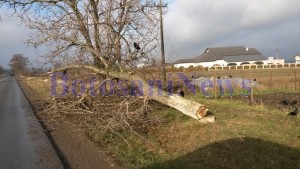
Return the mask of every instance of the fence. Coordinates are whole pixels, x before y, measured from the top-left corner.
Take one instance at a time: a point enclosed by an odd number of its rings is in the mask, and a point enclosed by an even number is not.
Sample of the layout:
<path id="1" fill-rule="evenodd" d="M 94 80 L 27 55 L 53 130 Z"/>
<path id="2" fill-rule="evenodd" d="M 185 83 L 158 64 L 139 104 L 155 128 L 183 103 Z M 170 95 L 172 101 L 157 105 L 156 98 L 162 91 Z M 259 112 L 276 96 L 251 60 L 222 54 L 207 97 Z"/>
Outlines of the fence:
<path id="1" fill-rule="evenodd" d="M 290 67 L 283 68 L 279 66 L 273 68 L 272 66 L 267 68 L 249 69 L 225 69 L 221 70 L 219 69 L 207 71 L 201 71 L 186 69 L 182 72 L 189 77 L 194 77 L 197 79 L 205 78 L 211 81 L 209 89 L 207 88 L 210 97 L 207 97 L 207 94 L 203 93 L 203 89 L 200 88 L 201 84 L 197 86 L 196 92 L 196 96 L 205 98 L 210 99 L 220 99 L 221 94 L 219 85 L 217 81 L 220 79 L 224 79 L 223 83 L 225 90 L 225 95 L 221 99 L 235 99 L 239 100 L 243 99 L 247 102 L 252 94 L 256 103 L 262 103 L 278 105 L 283 98 L 287 98 L 291 100 L 298 100 L 300 103 L 300 69 L 294 64 L 285 64 Z M 255 81 L 256 85 L 252 88 L 253 93 L 248 93 L 248 97 L 242 97 L 242 94 L 247 93 L 247 91 L 243 89 L 241 82 L 241 81 L 245 80 L 249 80 L 251 84 Z M 239 79 L 239 84 L 234 86 L 235 87 L 232 98 L 230 92 L 231 92 L 226 83 L 228 79 Z M 184 90 L 188 93 L 190 93 L 190 89 L 186 88 Z M 185 86 L 185 84 L 181 82 L 181 86 Z M 178 78 L 177 81 L 181 81 Z"/>
<path id="2" fill-rule="evenodd" d="M 300 68 L 300 64 L 292 63 L 289 63 L 285 64 L 277 64 L 261 65 L 249 65 L 233 66 L 220 66 L 208 68 L 208 71 L 219 70 L 238 70 L 255 69 L 270 69 L 287 68 Z"/>

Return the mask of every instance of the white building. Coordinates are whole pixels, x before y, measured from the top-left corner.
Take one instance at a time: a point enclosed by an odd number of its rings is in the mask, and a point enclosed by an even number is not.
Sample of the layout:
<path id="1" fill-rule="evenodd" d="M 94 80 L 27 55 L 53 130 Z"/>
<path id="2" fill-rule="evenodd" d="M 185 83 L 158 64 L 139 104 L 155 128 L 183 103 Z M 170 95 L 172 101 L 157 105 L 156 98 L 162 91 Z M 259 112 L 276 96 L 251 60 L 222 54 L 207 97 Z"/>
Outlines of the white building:
<path id="1" fill-rule="evenodd" d="M 295 57 L 295 62 L 296 64 L 300 64 L 300 54 L 297 54 Z"/>
<path id="2" fill-rule="evenodd" d="M 223 66 L 238 66 L 246 64 L 274 64 L 274 58 L 271 58 L 267 59 L 257 50 L 253 48 L 246 48 L 242 46 L 235 46 L 231 47 L 223 47 L 211 48 L 207 48 L 203 54 L 194 58 L 188 59 L 183 59 L 179 60 L 174 63 L 174 67 L 178 68 L 180 67 L 184 67 L 186 68 L 191 66 L 195 67 L 200 66 L 204 67 Z"/>
<path id="3" fill-rule="evenodd" d="M 285 64 L 285 60 L 283 59 L 277 59 L 279 58 L 275 59 L 273 58 L 275 57 L 268 57 L 268 62 L 269 60 L 268 64 L 281 64 L 281 65 Z"/>

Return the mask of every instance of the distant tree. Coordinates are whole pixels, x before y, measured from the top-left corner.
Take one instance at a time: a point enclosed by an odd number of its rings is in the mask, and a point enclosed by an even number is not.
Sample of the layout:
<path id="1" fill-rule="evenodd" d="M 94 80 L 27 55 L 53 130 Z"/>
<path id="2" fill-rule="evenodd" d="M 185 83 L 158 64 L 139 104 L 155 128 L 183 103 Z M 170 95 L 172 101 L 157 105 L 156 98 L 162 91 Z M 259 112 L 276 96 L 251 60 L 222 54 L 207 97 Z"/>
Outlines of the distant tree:
<path id="1" fill-rule="evenodd" d="M 12 69 L 17 73 L 21 73 L 21 74 L 26 72 L 27 71 L 27 67 L 29 63 L 29 61 L 27 57 L 23 56 L 23 54 L 14 54 L 11 59 L 9 65 L 11 68 Z"/>
<path id="2" fill-rule="evenodd" d="M 0 74 L 2 75 L 4 73 L 4 69 L 1 65 L 0 67 Z"/>

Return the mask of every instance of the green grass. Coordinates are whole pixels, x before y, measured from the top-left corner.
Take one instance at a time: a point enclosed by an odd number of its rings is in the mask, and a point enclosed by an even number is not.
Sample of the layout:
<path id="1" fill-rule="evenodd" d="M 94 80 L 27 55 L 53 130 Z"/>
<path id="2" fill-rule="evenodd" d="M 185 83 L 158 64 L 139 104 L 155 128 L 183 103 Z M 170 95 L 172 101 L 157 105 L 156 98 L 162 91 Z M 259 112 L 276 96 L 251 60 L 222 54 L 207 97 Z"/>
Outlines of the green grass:
<path id="1" fill-rule="evenodd" d="M 101 128 L 99 128 L 97 119 L 89 119 L 88 123 L 84 129 L 91 139 L 100 144 L 120 160 L 121 163 L 127 168 L 159 169 L 164 168 L 186 169 L 193 168 L 225 168 L 236 169 L 253 168 L 257 169 L 274 168 L 300 168 L 300 118 L 286 116 L 287 112 L 273 107 L 262 105 L 256 105 L 252 106 L 240 100 L 220 99 L 217 100 L 204 98 L 200 92 L 195 96 L 188 96 L 185 98 L 197 101 L 205 105 L 216 118 L 216 123 L 212 124 L 202 124 L 195 120 L 190 118 L 175 110 L 164 106 L 154 106 L 154 112 L 148 115 L 150 119 L 158 116 L 162 123 L 151 127 L 145 132 L 136 133 L 127 131 L 120 131 L 118 134 L 114 133 L 100 133 Z M 263 90 L 259 92 L 255 90 L 255 94 L 267 94 L 281 92 L 289 93 L 289 89 L 274 89 Z M 42 93 L 42 88 L 33 86 L 34 89 L 39 89 Z M 28 83 L 28 85 L 40 85 L 37 83 Z"/>
<path id="2" fill-rule="evenodd" d="M 197 101 L 206 105 L 215 116 L 217 120 L 215 124 L 200 124 L 196 120 L 188 118 L 177 111 L 172 109 L 161 109 L 155 113 L 167 122 L 143 134 L 147 141 L 129 132 L 120 133 L 123 138 L 118 136 L 108 137 L 104 139 L 93 137 L 95 141 L 102 143 L 105 139 L 105 144 L 123 163 L 127 168 L 183 168 L 252 168 L 295 168 L 300 165 L 300 160 L 297 158 L 300 154 L 300 119 L 286 116 L 286 113 L 263 105 L 254 106 L 250 106 L 241 101 L 219 100 L 209 100 L 193 96 L 189 96 L 190 99 Z M 94 136 L 98 131 L 90 132 L 90 136 Z"/>

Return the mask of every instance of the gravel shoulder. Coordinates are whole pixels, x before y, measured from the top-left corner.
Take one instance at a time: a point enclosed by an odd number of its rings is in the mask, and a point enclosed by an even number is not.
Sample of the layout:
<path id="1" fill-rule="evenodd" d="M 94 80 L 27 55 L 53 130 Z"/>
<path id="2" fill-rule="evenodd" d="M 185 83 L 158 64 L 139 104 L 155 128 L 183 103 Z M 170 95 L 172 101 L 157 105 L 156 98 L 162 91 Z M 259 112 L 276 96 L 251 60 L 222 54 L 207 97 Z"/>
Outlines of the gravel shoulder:
<path id="1" fill-rule="evenodd" d="M 121 169 L 117 162 L 112 155 L 108 155 L 101 147 L 89 139 L 84 132 L 78 127 L 72 124 L 72 121 L 64 117 L 46 114 L 40 114 L 39 111 L 45 102 L 37 93 L 27 86 L 20 81 L 18 81 L 30 102 L 37 116 L 40 120 L 47 133 L 49 138 L 54 146 L 65 166 L 65 168 L 79 169 L 83 169 L 87 168 L 92 169 Z"/>

